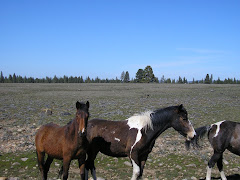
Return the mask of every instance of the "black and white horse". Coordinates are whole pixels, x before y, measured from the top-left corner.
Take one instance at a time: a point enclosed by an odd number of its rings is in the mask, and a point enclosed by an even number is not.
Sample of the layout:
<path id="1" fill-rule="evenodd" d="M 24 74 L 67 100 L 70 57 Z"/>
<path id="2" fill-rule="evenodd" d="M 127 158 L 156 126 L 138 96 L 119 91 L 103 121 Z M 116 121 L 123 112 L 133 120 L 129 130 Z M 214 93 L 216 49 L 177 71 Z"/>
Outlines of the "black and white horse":
<path id="1" fill-rule="evenodd" d="M 87 138 L 89 142 L 89 147 L 87 152 L 86 171 L 85 178 L 88 179 L 88 171 L 91 170 L 94 180 L 96 180 L 96 173 L 94 163 L 94 161 L 98 153 L 101 152 L 106 155 L 116 157 L 129 157 L 132 164 L 133 168 L 132 180 L 138 179 L 142 176 L 144 167 L 149 154 L 152 150 L 155 143 L 156 138 L 168 128 L 173 127 L 177 131 L 184 136 L 189 140 L 193 138 L 195 134 L 195 130 L 188 119 L 188 115 L 186 109 L 181 105 L 179 106 L 173 106 L 153 111 L 149 111 L 139 114 L 135 115 L 131 117 L 126 120 L 118 121 L 114 121 L 97 119 L 93 119 L 88 122 L 87 133 Z"/>
<path id="2" fill-rule="evenodd" d="M 240 155 L 240 123 L 229 121 L 221 121 L 214 124 L 208 126 L 204 126 L 196 129 L 196 136 L 193 141 L 192 141 L 194 145 L 198 145 L 198 140 L 203 137 L 207 132 L 208 134 L 208 138 L 210 143 L 214 150 L 214 153 L 208 163 L 207 169 L 206 180 L 210 180 L 211 178 L 211 171 L 215 164 L 216 162 L 220 173 L 222 180 L 227 180 L 223 170 L 223 162 L 222 164 L 223 156 L 223 152 L 227 149 L 231 152 L 237 155 Z"/>

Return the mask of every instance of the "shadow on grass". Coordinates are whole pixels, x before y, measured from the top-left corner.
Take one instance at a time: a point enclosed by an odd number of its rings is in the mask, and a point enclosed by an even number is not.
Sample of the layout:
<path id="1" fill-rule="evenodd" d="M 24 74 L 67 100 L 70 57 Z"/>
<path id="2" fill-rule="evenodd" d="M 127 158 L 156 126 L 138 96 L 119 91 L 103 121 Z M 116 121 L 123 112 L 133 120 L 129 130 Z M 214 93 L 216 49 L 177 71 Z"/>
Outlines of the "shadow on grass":
<path id="1" fill-rule="evenodd" d="M 233 175 L 227 176 L 227 180 L 240 180 L 240 175 L 239 174 L 235 174 Z M 211 178 L 212 180 L 216 179 L 220 180 L 219 179 L 221 180 L 221 177 L 216 178 L 214 177 Z M 199 179 L 201 180 L 205 180 L 205 178 L 203 179 Z"/>

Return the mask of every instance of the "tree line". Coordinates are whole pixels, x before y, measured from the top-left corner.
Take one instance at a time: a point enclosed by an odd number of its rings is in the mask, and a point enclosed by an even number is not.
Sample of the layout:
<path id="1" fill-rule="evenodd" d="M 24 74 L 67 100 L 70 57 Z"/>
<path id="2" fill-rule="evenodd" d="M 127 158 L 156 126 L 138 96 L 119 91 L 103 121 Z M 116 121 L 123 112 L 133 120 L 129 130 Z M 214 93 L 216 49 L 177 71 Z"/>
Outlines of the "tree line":
<path id="1" fill-rule="evenodd" d="M 115 79 L 99 79 L 101 78 L 97 77 L 94 79 L 89 77 L 83 78 L 83 76 L 71 76 L 69 77 L 65 75 L 62 77 L 57 77 L 56 74 L 53 78 L 47 76 L 44 78 L 24 77 L 15 74 L 7 76 L 4 77 L 3 73 L 1 70 L 0 83 L 167 83 L 176 84 L 174 83 L 181 84 L 200 84 L 198 83 L 205 84 L 240 84 L 240 80 L 230 78 L 226 78 L 222 81 L 219 77 L 217 80 L 213 80 L 213 75 L 211 74 L 212 75 L 207 74 L 206 77 L 200 80 L 195 80 L 194 78 L 190 81 L 189 81 L 184 77 L 179 76 L 179 78 L 178 79 L 174 79 L 166 78 L 165 78 L 164 74 L 160 79 L 160 80 L 154 75 L 153 70 L 151 66 L 146 66 L 145 69 L 138 69 L 137 74 L 136 72 L 135 78 L 130 79 L 130 76 L 128 71 L 123 71 L 120 76 L 119 80 L 117 76 Z"/>

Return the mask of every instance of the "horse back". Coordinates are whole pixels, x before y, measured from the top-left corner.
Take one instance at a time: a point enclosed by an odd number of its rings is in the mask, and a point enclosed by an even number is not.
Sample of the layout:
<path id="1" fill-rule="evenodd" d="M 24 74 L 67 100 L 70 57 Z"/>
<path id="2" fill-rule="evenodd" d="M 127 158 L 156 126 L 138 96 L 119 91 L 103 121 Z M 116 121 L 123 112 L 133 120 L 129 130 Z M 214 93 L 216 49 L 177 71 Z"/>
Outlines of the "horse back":
<path id="1" fill-rule="evenodd" d="M 238 136 L 236 136 L 237 129 L 239 129 L 240 130 L 240 126 L 238 123 L 230 121 L 222 121 L 212 125 L 211 129 L 209 131 L 208 136 L 210 144 L 212 145 L 215 150 L 220 152 L 224 152 L 224 150 L 230 148 L 233 139 L 232 138 L 235 133 L 235 136 L 238 140 Z M 238 132 L 240 133 L 240 131 Z M 240 136 L 240 134 L 238 135 Z"/>

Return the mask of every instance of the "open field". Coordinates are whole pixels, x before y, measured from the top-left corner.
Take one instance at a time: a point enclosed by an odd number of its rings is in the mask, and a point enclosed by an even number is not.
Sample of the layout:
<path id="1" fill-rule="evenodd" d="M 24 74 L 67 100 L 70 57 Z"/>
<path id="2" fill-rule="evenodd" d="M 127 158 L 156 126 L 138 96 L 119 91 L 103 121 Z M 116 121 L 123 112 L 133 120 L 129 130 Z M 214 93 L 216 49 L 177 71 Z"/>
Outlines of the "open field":
<path id="1" fill-rule="evenodd" d="M 91 118 L 101 118 L 115 120 L 121 120 L 129 117 L 136 113 L 174 105 L 183 104 L 187 111 L 194 127 L 197 127 L 224 120 L 240 121 L 240 85 L 230 85 L 180 84 L 0 84 L 0 176 L 15 177 L 22 179 L 40 179 L 40 174 L 37 165 L 35 151 L 34 138 L 36 131 L 40 126 L 49 122 L 54 122 L 61 125 L 67 124 L 75 116 L 75 104 L 77 100 L 90 102 L 90 110 Z M 194 150 L 186 151 L 184 145 L 185 139 L 172 129 L 167 129 L 157 140 L 152 152 L 149 157 L 143 173 L 143 178 L 152 179 L 200 179 L 205 177 L 207 162 L 212 154 L 212 150 L 206 137 L 202 144 L 203 148 L 199 150 Z M 130 161 L 126 158 L 114 158 L 99 154 L 96 160 L 97 175 L 105 179 L 130 179 L 132 172 L 132 168 L 126 162 Z M 224 165 L 225 173 L 228 176 L 240 173 L 240 157 L 227 152 L 223 155 L 228 163 Z M 52 164 L 49 175 L 50 179 L 56 179 L 58 171 L 61 165 L 61 161 L 55 160 Z M 70 172 L 70 179 L 80 179 L 78 167 L 76 161 L 72 161 Z M 215 167 L 212 175 L 216 177 L 220 177 L 216 167 Z M 45 112 L 46 108 L 52 110 L 52 115 L 47 115 Z"/>

